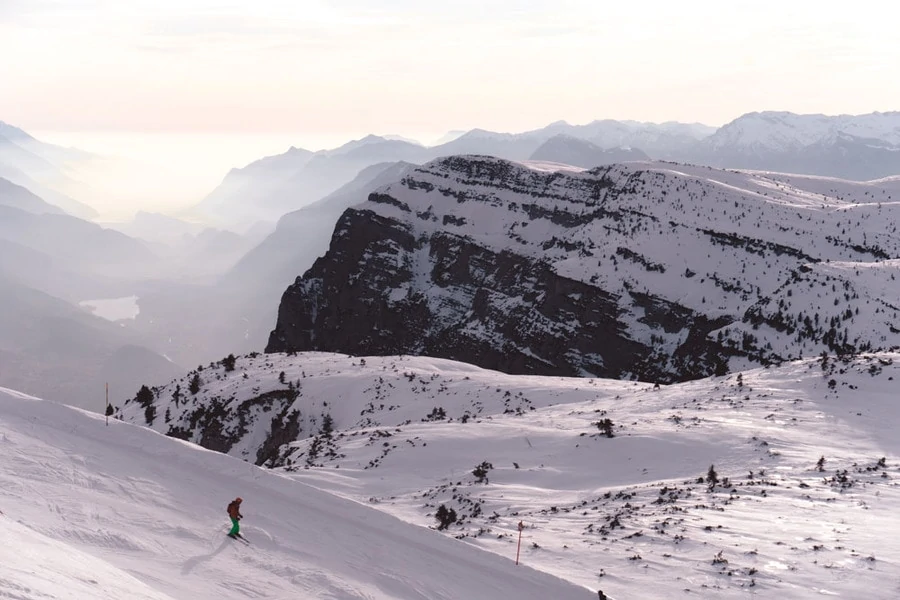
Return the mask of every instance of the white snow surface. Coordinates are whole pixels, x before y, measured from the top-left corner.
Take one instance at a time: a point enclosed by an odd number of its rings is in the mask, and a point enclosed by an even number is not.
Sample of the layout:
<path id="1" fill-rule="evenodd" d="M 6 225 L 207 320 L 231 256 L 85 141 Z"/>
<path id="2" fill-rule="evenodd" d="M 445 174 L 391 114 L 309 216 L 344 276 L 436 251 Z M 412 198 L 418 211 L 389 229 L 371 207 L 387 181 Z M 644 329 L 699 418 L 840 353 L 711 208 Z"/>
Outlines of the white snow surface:
<path id="1" fill-rule="evenodd" d="M 849 136 L 878 141 L 900 147 L 900 112 L 878 112 L 860 115 L 847 115 L 829 116 L 818 114 L 796 114 L 788 112 L 767 111 L 746 114 L 725 125 L 706 140 L 712 148 L 717 149 L 724 147 L 776 151 L 787 151 L 833 140 L 840 136 Z"/>
<path id="2" fill-rule="evenodd" d="M 113 419 L 107 427 L 102 416 L 0 389 L 0 560 L 0 597 L 18 600 L 77 599 L 127 600 L 272 598 L 277 599 L 385 599 L 446 600 L 464 598 L 589 599 L 594 592 L 425 529 L 405 523 L 389 515 L 229 457 Z M 226 538 L 226 504 L 237 495 L 244 497 L 242 529 L 252 546 Z"/>
<path id="3" fill-rule="evenodd" d="M 277 470 L 292 478 L 424 526 L 434 526 L 437 506 L 453 508 L 461 519 L 445 533 L 505 557 L 515 556 L 518 522 L 524 522 L 523 563 L 616 598 L 668 599 L 673 597 L 810 599 L 824 597 L 892 599 L 900 596 L 900 541 L 893 534 L 900 526 L 900 441 L 897 437 L 900 353 L 879 353 L 843 358 L 816 358 L 671 386 L 603 379 L 511 376 L 445 360 L 420 357 L 357 357 L 320 353 L 239 356 L 231 373 L 214 364 L 198 373 L 203 383 L 196 396 L 185 391 L 193 374 L 156 391 L 154 430 L 185 427 L 206 409 L 216 405 L 224 431 L 236 440 L 229 453 L 253 460 L 279 410 L 299 410 L 301 430 L 296 440 L 281 447 Z M 288 388 L 298 392 L 292 400 L 265 406 L 263 399 Z M 144 423 L 144 409 L 132 403 L 122 409 L 124 419 Z M 614 437 L 602 436 L 596 423 L 605 418 L 612 420 Z M 249 407 L 243 433 L 235 415 L 240 406 Z M 712 464 L 720 482 L 711 488 L 705 479 Z M 487 462 L 486 480 L 480 482 L 472 470 Z M 333 433 L 322 431 L 327 415 L 333 424 Z M 182 395 L 177 406 L 171 399 L 177 385 Z"/>

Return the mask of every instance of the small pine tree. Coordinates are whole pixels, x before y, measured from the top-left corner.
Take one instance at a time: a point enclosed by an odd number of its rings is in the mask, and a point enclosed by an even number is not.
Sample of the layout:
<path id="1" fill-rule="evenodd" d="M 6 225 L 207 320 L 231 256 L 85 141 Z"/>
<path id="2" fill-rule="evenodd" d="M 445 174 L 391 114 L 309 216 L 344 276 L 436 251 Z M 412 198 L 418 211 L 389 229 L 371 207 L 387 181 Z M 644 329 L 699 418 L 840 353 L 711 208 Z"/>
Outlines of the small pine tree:
<path id="1" fill-rule="evenodd" d="M 285 382 L 285 372 L 283 371 L 281 371 L 279 375 L 279 382 L 282 384 L 286 383 Z"/>
<path id="2" fill-rule="evenodd" d="M 154 396 L 150 389 L 146 385 L 142 385 L 135 397 L 135 402 L 142 407 L 146 408 L 151 405 L 154 401 Z"/>
<path id="3" fill-rule="evenodd" d="M 226 372 L 230 372 L 235 369 L 236 359 L 233 354 L 229 354 L 226 358 L 221 361 L 224 367 Z"/>
<path id="4" fill-rule="evenodd" d="M 706 480 L 707 484 L 709 485 L 709 489 L 712 490 L 719 481 L 717 473 L 714 468 L 714 465 L 710 465 L 707 475 Z"/>
<path id="5" fill-rule="evenodd" d="M 449 509 L 442 503 L 435 513 L 435 517 L 438 521 L 438 530 L 444 530 L 457 521 L 457 515 L 454 509 L 450 508 Z"/>
<path id="6" fill-rule="evenodd" d="M 473 469 L 472 473 L 477 479 L 475 480 L 479 483 L 488 483 L 487 475 L 489 471 L 493 468 L 492 464 L 484 460 L 482 463 L 478 465 Z"/>
<path id="7" fill-rule="evenodd" d="M 614 425 L 610 418 L 605 418 L 595 423 L 600 432 L 607 437 L 610 438 L 614 437 L 613 429 Z"/>
<path id="8" fill-rule="evenodd" d="M 108 417 L 113 415 L 114 413 L 114 409 L 112 405 L 107 403 L 107 407 L 104 415 Z"/>
<path id="9" fill-rule="evenodd" d="M 323 420 L 321 428 L 321 435 L 328 437 L 330 437 L 333 432 L 334 427 L 334 423 L 333 419 L 329 413 L 327 413 L 323 416 Z"/>
<path id="10" fill-rule="evenodd" d="M 189 390 L 192 395 L 196 395 L 200 390 L 202 383 L 199 373 L 195 372 L 189 384 Z"/>
<path id="11" fill-rule="evenodd" d="M 824 471 L 825 460 L 825 456 L 821 456 L 818 460 L 816 464 L 816 470 L 820 472 Z"/>
<path id="12" fill-rule="evenodd" d="M 176 388 L 173 392 L 172 398 L 175 405 L 177 407 L 179 406 L 179 402 L 182 397 L 181 389 L 180 388 L 180 384 L 176 384 Z"/>

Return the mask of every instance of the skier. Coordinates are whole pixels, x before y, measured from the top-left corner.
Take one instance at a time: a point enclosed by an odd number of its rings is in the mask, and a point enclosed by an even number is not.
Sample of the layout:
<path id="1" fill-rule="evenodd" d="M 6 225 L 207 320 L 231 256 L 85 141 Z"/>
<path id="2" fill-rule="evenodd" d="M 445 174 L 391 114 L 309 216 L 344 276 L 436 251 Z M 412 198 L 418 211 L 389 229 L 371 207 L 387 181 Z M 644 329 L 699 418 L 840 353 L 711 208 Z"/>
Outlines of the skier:
<path id="1" fill-rule="evenodd" d="M 238 537 L 240 532 L 239 521 L 242 517 L 240 510 L 240 506 L 242 502 L 242 497 L 238 497 L 230 503 L 227 508 L 227 511 L 232 523 L 232 527 L 230 531 L 227 535 L 234 538 Z"/>

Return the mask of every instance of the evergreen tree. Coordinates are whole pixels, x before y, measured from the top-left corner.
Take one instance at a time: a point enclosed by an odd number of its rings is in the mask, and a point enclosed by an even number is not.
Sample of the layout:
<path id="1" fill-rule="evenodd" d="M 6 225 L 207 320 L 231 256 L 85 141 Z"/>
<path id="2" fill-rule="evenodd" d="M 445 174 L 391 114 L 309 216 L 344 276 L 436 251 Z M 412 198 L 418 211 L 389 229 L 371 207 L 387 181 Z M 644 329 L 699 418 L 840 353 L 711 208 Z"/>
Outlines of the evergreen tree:
<path id="1" fill-rule="evenodd" d="M 714 465 L 710 465 L 707 475 L 706 480 L 709 486 L 709 489 L 712 490 L 719 481 L 717 473 L 714 468 Z"/>
<path id="2" fill-rule="evenodd" d="M 135 397 L 135 402 L 142 407 L 145 408 L 153 403 L 154 399 L 154 396 L 152 392 L 146 385 L 142 385 Z"/>
<path id="3" fill-rule="evenodd" d="M 439 523 L 437 529 L 440 530 L 444 530 L 457 521 L 457 515 L 454 509 L 450 508 L 449 509 L 442 503 L 435 513 L 435 517 Z"/>
<path id="4" fill-rule="evenodd" d="M 326 413 L 323 417 L 323 420 L 321 430 L 321 435 L 328 437 L 330 437 L 333 431 L 334 424 L 333 419 L 330 414 Z"/>
<path id="5" fill-rule="evenodd" d="M 189 390 L 192 395 L 196 395 L 200 390 L 202 383 L 202 381 L 198 373 L 195 372 L 189 384 Z"/>
<path id="6" fill-rule="evenodd" d="M 614 437 L 613 429 L 614 425 L 610 418 L 605 418 L 595 423 L 598 428 L 602 434 L 609 438 Z"/>

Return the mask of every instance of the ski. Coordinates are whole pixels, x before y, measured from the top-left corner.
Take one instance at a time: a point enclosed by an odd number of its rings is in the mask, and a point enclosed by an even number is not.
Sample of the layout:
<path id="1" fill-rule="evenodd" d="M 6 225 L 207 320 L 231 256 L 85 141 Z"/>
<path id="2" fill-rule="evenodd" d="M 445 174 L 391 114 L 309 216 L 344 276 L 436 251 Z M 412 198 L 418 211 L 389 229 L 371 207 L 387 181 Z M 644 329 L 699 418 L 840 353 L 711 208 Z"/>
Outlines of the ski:
<path id="1" fill-rule="evenodd" d="M 240 534 L 233 535 L 229 534 L 226 534 L 226 536 L 236 540 L 239 540 L 245 544 L 250 545 L 250 543 L 245 537 Z"/>

